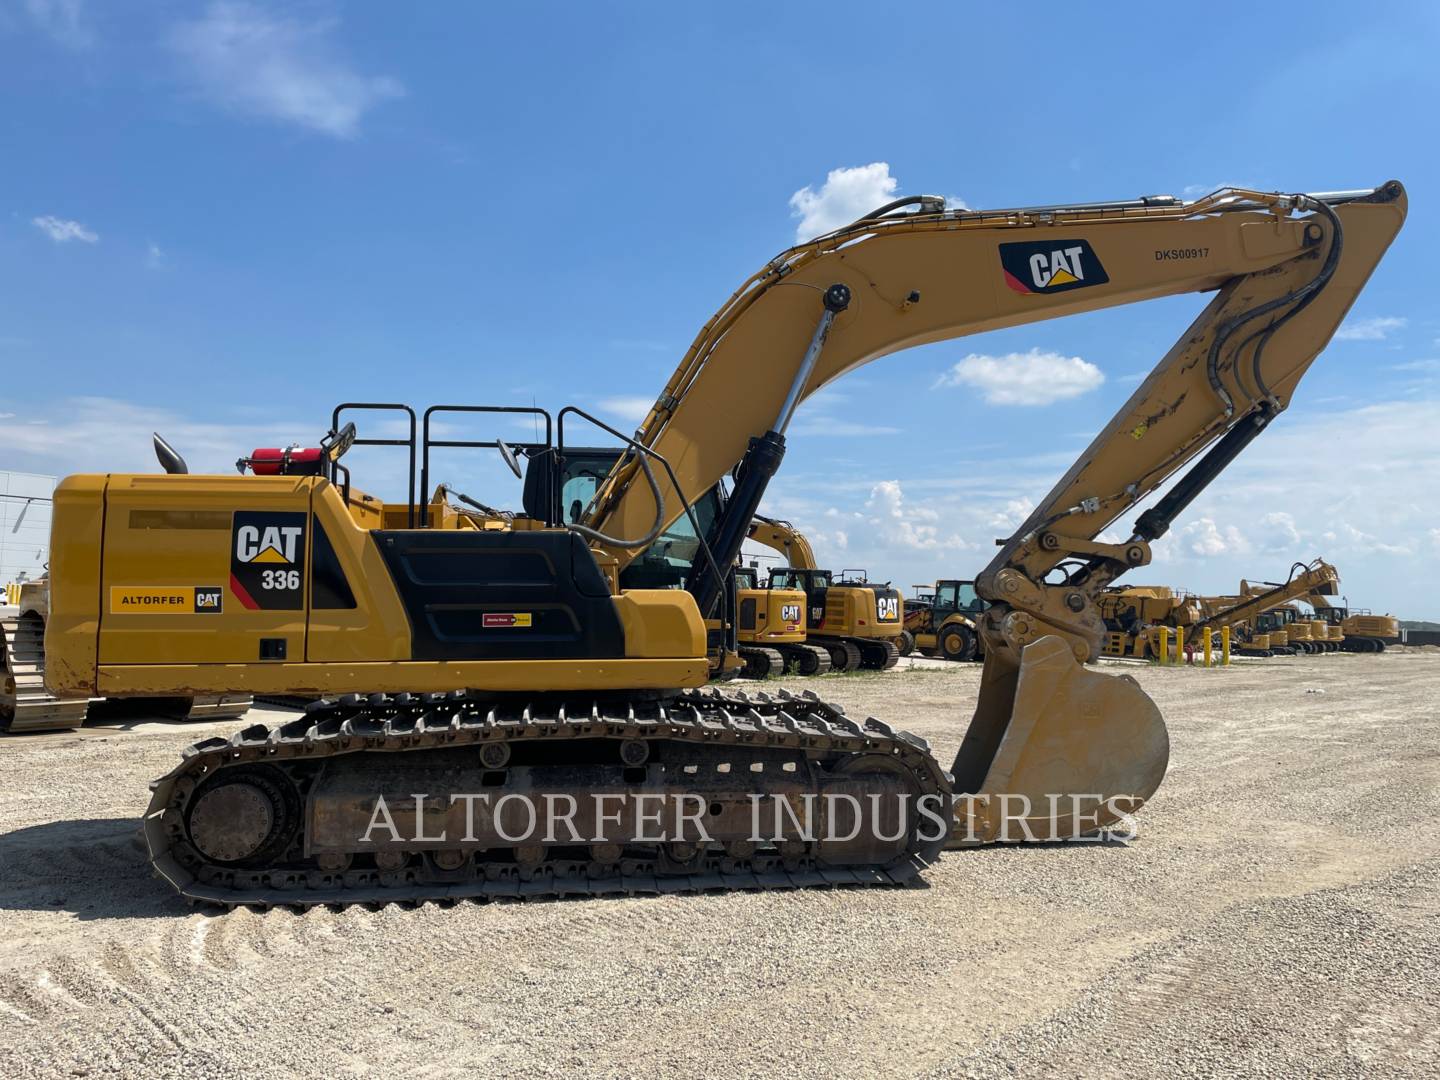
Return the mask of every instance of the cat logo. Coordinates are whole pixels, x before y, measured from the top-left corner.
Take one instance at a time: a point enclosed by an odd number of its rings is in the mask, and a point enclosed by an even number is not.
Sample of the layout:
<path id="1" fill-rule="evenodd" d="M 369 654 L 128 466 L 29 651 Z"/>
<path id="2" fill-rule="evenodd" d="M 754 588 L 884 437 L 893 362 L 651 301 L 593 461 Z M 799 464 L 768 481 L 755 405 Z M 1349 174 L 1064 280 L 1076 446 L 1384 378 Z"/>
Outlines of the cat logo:
<path id="1" fill-rule="evenodd" d="M 895 596 L 881 596 L 876 599 L 877 607 L 877 621 L 896 621 L 899 617 L 899 598 Z"/>
<path id="2" fill-rule="evenodd" d="M 235 530 L 237 560 L 243 563 L 292 564 L 296 562 L 299 554 L 299 540 L 303 533 L 303 525 L 248 524 L 238 526 Z"/>
<path id="3" fill-rule="evenodd" d="M 1065 241 L 1048 241 L 1000 244 L 1000 255 L 1005 281 L 1010 288 L 1022 294 L 1047 294 L 1109 283 L 1108 275 L 1088 241 L 1080 239 Z"/>
<path id="4" fill-rule="evenodd" d="M 798 623 L 801 618 L 801 605 L 797 604 L 783 604 L 781 610 L 781 617 L 782 621 L 794 623 Z"/>
<path id="5" fill-rule="evenodd" d="M 302 611 L 305 605 L 304 580 L 305 576 L 307 513 L 294 511 L 235 511 L 232 520 L 231 557 L 229 591 L 247 611 Z M 204 610 L 220 611 L 219 605 Z"/>

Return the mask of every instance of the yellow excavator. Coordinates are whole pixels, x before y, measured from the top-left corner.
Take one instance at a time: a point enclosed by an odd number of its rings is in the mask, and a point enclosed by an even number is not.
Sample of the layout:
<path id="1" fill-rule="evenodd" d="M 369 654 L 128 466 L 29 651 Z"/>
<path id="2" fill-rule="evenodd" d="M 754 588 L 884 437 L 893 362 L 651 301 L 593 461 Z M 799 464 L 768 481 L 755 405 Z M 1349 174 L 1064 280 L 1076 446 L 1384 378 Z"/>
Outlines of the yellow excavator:
<path id="1" fill-rule="evenodd" d="M 1254 624 L 1255 632 L 1269 636 L 1272 648 L 1305 655 L 1337 651 L 1341 643 L 1331 644 L 1329 625 L 1324 620 L 1309 617 L 1295 601 L 1308 596 L 1322 597 L 1336 594 L 1338 587 L 1338 573 L 1321 559 L 1309 567 L 1296 562 L 1288 582 L 1240 582 L 1240 594 L 1249 613 L 1243 621 Z M 1250 601 L 1269 597 L 1269 603 L 1257 607 Z"/>
<path id="2" fill-rule="evenodd" d="M 766 678 L 781 675 L 788 669 L 798 675 L 809 676 L 824 674 L 831 669 L 830 653 L 820 646 L 807 644 L 806 594 L 802 589 L 760 585 L 756 567 L 737 566 L 734 572 L 736 580 L 736 632 L 739 655 L 743 665 L 740 675 L 747 678 Z"/>
<path id="3" fill-rule="evenodd" d="M 1062 839 L 1122 825 L 1161 785 L 1169 744 L 1160 711 L 1134 680 L 1084 668 L 1106 637 L 1096 598 L 1123 573 L 1149 563 L 1152 543 L 1286 406 L 1404 222 L 1407 200 L 1400 183 L 1367 190 L 1309 195 L 1227 189 L 1190 203 L 1170 197 L 990 210 L 948 209 L 941 197 L 904 198 L 768 261 L 706 322 L 635 433 L 627 436 L 572 405 L 555 414 L 555 433 L 519 448 L 491 440 L 509 465 L 526 456 L 524 509 L 508 529 L 461 528 L 427 515 L 426 484 L 403 505 L 381 503 L 355 488 L 342 457 L 359 433 L 335 417 L 321 444 L 249 461 L 243 476 L 195 476 L 161 453 L 167 475 L 91 474 L 66 477 L 55 496 L 47 685 L 70 696 L 231 692 L 326 695 L 297 720 L 198 741 L 154 787 L 143 825 L 153 867 L 185 898 L 221 904 L 282 905 L 881 883 L 911 881 L 945 849 L 1025 835 Z M 729 574 L 783 452 L 795 407 L 822 386 L 876 359 L 912 346 L 1165 296 L 1212 291 L 1211 301 L 977 578 L 985 656 L 976 711 L 947 770 L 923 741 L 880 719 L 854 720 L 816 696 L 710 690 L 706 619 L 724 611 Z M 576 473 L 575 431 L 588 423 L 622 444 L 622 456 L 599 480 Z M 628 572 L 661 542 L 678 587 L 636 585 Z M 696 804 L 651 834 L 641 795 Z M 536 831 L 536 798 L 571 813 L 571 830 Z M 884 808 L 865 828 L 827 830 L 851 803 Z M 1118 542 L 1099 538 L 1173 478 Z M 775 826 L 755 833 L 756 800 L 776 803 Z M 715 514 L 700 507 L 725 476 L 734 486 Z M 913 806 L 943 805 L 938 831 Z"/>
<path id="4" fill-rule="evenodd" d="M 863 570 L 854 578 L 845 570 L 837 581 L 831 571 L 818 568 L 810 542 L 790 523 L 756 514 L 746 538 L 785 555 L 789 566 L 770 570 L 769 588 L 803 591 L 806 597 L 806 641 L 827 650 L 832 670 L 889 670 L 895 666 L 900 656 L 898 645 L 904 626 L 904 606 L 900 591 L 888 585 L 869 583 Z"/>
<path id="5" fill-rule="evenodd" d="M 1193 626 L 1187 637 L 1196 642 L 1226 626 L 1238 629 L 1237 651 L 1242 655 L 1272 655 L 1290 641 L 1288 632 L 1284 643 L 1270 638 L 1271 623 L 1266 617 L 1279 610 L 1289 610 L 1297 597 L 1334 595 L 1338 588 L 1339 576 L 1334 566 L 1317 557 L 1310 564 L 1295 562 L 1285 582 L 1266 582 L 1256 586 L 1243 580 L 1237 597 L 1205 599 L 1205 617 Z M 1321 651 L 1325 637 L 1313 639 L 1313 648 L 1298 651 Z"/>
<path id="6" fill-rule="evenodd" d="M 1284 645 L 1272 645 L 1267 632 L 1253 629 L 1253 624 L 1264 623 L 1266 615 L 1309 593 L 1333 593 L 1339 580 L 1334 567 L 1318 558 L 1309 564 L 1295 562 L 1286 581 L 1252 585 L 1242 580 L 1238 596 L 1205 597 L 1183 594 L 1164 586 L 1140 586 L 1109 591 L 1100 598 L 1100 610 L 1108 625 L 1105 655 L 1152 659 L 1158 656 L 1158 628 L 1165 627 L 1184 634 L 1173 647 L 1200 646 L 1207 634 L 1212 636 L 1227 625 L 1237 631 L 1236 650 L 1240 655 L 1271 656 Z"/>
<path id="7" fill-rule="evenodd" d="M 88 697 L 60 699 L 47 692 L 44 682 L 45 661 L 44 648 L 45 621 L 48 614 L 48 579 L 42 578 L 21 583 L 12 590 L 15 612 L 0 619 L 0 689 L 0 732 L 16 734 L 33 731 L 70 730 L 84 723 L 90 703 Z"/>
<path id="8" fill-rule="evenodd" d="M 1393 614 L 1377 615 L 1367 610 L 1352 610 L 1344 605 L 1335 604 L 1331 596 L 1310 593 L 1303 598 L 1313 609 L 1317 617 L 1327 625 L 1331 640 L 1338 640 L 1338 646 L 1342 651 L 1361 652 L 1382 652 L 1388 645 L 1400 643 L 1401 638 L 1399 621 Z"/>

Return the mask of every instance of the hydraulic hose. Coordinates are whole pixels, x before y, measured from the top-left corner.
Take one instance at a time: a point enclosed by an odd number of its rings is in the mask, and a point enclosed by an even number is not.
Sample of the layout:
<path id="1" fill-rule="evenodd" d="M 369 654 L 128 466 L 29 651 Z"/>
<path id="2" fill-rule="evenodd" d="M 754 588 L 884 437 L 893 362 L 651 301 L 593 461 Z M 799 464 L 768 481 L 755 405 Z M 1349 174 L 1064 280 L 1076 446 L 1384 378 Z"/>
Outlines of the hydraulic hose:
<path id="1" fill-rule="evenodd" d="M 1270 396 L 1258 369 L 1264 344 L 1276 330 L 1311 302 L 1332 278 L 1343 247 L 1343 229 L 1338 216 L 1325 202 L 1302 195 L 1297 195 L 1297 206 L 1315 210 L 1325 215 L 1333 227 L 1333 239 L 1325 262 L 1314 278 L 1291 292 L 1241 313 L 1221 326 L 1211 344 L 1207 358 L 1207 377 L 1213 389 L 1225 407 L 1227 419 L 1235 414 L 1234 400 L 1224 386 L 1218 371 L 1221 351 L 1230 338 L 1241 326 L 1280 308 L 1293 304 L 1293 308 L 1274 322 L 1250 335 L 1240 343 L 1240 349 L 1255 337 L 1263 335 L 1255 354 L 1252 371 L 1262 400 Z"/>

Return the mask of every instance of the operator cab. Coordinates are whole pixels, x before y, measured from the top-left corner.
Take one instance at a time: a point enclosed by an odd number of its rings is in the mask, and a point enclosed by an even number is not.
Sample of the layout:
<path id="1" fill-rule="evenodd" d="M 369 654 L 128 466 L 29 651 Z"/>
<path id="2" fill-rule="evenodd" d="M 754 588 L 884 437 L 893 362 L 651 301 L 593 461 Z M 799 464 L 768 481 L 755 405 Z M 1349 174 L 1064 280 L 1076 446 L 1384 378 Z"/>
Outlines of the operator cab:
<path id="1" fill-rule="evenodd" d="M 987 603 L 977 594 L 973 580 L 943 580 L 936 583 L 933 606 L 938 611 L 956 611 L 978 616 L 986 610 Z"/>

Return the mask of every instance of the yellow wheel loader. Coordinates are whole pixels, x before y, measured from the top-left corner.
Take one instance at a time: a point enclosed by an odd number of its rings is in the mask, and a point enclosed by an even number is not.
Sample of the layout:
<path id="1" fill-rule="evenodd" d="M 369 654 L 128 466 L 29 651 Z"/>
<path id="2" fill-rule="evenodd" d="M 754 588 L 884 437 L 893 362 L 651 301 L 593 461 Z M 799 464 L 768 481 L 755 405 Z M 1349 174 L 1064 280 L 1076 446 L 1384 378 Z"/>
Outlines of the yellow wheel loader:
<path id="1" fill-rule="evenodd" d="M 956 661 L 983 660 L 982 640 L 977 623 L 988 605 L 977 593 L 974 580 L 942 579 L 918 594 L 916 600 L 905 604 L 904 628 L 899 645 L 900 655 L 908 655 L 917 650 L 924 655 Z"/>
<path id="2" fill-rule="evenodd" d="M 65 478 L 55 492 L 47 684 L 59 697 L 241 693 L 325 695 L 299 719 L 199 741 L 153 787 L 143 826 L 153 866 L 185 898 L 224 905 L 289 905 L 898 883 L 915 879 L 944 849 L 1018 837 L 1071 838 L 1126 822 L 1161 786 L 1170 744 L 1158 708 L 1132 679 L 1085 669 L 1106 638 L 1097 599 L 1119 576 L 1149 563 L 1152 543 L 1285 407 L 1404 222 L 1407 201 L 1400 183 L 1313 196 L 1227 189 L 1190 203 L 1169 197 L 974 212 L 929 196 L 901 199 L 766 262 L 705 324 L 633 436 L 567 406 L 531 445 L 490 444 L 525 480 L 524 506 L 507 529 L 468 528 L 430 514 L 425 477 L 403 504 L 385 503 L 354 486 L 343 456 L 359 433 L 336 415 L 318 446 L 252 457 L 241 476 L 196 476 L 162 453 L 166 475 L 90 474 Z M 912 346 L 1170 295 L 1213 292 L 1207 306 L 977 577 L 985 658 L 975 713 L 947 769 L 920 739 L 881 719 L 855 719 L 816 696 L 706 690 L 712 636 L 734 634 L 726 613 L 730 573 L 786 445 L 786 431 L 801 400 L 868 361 Z M 598 481 L 571 450 L 597 423 L 623 450 Z M 1133 519 L 1120 543 L 1099 538 L 1165 484 L 1166 493 Z M 727 501 L 707 518 L 704 501 L 725 476 L 735 478 Z M 644 580 L 645 563 L 664 563 L 679 580 L 667 586 Z M 407 447 L 428 456 L 429 425 Z"/>
<path id="3" fill-rule="evenodd" d="M 810 543 L 791 523 L 756 515 L 746 537 L 786 556 L 789 566 L 770 570 L 768 587 L 789 590 L 802 590 L 806 597 L 807 641 L 828 651 L 833 671 L 893 669 L 900 656 L 898 645 L 904 626 L 904 604 L 900 592 L 887 584 L 870 583 L 864 570 L 843 570 L 838 581 L 829 570 L 818 569 Z"/>

